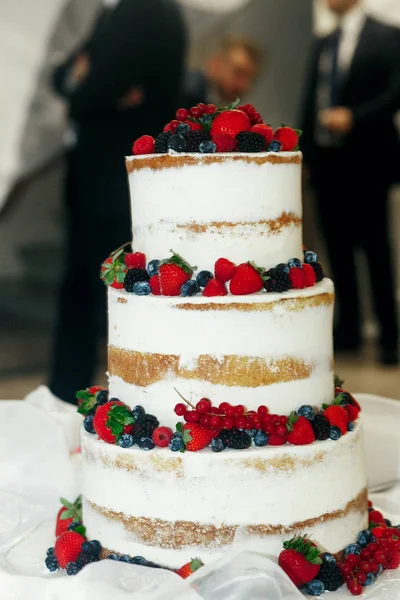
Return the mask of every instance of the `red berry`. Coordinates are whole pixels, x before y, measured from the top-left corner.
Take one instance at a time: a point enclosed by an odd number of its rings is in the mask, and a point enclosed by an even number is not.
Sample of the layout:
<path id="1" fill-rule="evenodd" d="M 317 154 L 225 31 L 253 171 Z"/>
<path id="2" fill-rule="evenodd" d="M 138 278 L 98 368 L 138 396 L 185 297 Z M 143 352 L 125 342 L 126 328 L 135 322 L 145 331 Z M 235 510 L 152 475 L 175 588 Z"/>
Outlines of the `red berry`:
<path id="1" fill-rule="evenodd" d="M 346 582 L 348 588 L 352 595 L 359 595 L 362 593 L 362 589 L 363 589 L 360 583 L 354 579 L 350 579 Z"/>
<path id="2" fill-rule="evenodd" d="M 222 425 L 222 421 L 223 421 L 221 417 L 217 415 L 214 415 L 210 417 L 210 426 L 217 429 L 221 427 Z"/>
<path id="3" fill-rule="evenodd" d="M 226 416 L 234 416 L 235 414 L 235 407 L 234 407 L 230 405 L 227 408 L 226 406 L 225 412 Z"/>
<path id="4" fill-rule="evenodd" d="M 155 445 L 159 447 L 167 447 L 172 438 L 173 434 L 171 429 L 167 427 L 162 426 L 157 428 L 153 431 L 152 438 Z"/>
<path id="5" fill-rule="evenodd" d="M 364 547 L 366 548 L 363 548 L 360 554 L 360 557 L 362 561 L 368 561 L 371 557 L 372 554 L 369 548 L 368 547 Z"/>
<path id="6" fill-rule="evenodd" d="M 138 155 L 149 154 L 153 154 L 155 150 L 155 139 L 151 136 L 147 135 L 143 135 L 137 139 L 134 143 L 132 147 L 133 154 Z"/>
<path id="7" fill-rule="evenodd" d="M 236 417 L 235 418 L 235 427 L 239 429 L 245 429 L 247 424 L 247 420 L 246 417 L 242 416 L 238 416 Z"/>
<path id="8" fill-rule="evenodd" d="M 237 143 L 237 139 L 227 134 L 217 134 L 212 137 L 212 141 L 216 144 L 216 152 L 232 152 L 236 149 Z"/>
<path id="9" fill-rule="evenodd" d="M 285 425 L 278 425 L 275 430 L 278 435 L 286 436 L 285 435 L 287 434 L 287 429 Z"/>
<path id="10" fill-rule="evenodd" d="M 353 554 L 349 554 L 346 558 L 346 563 L 350 565 L 353 569 L 360 561 L 360 556 Z"/>
<path id="11" fill-rule="evenodd" d="M 273 433 L 269 435 L 268 441 L 269 445 L 273 446 L 277 446 L 282 445 L 286 443 L 286 438 L 282 436 L 275 433 Z"/>
<path id="12" fill-rule="evenodd" d="M 288 421 L 288 417 L 284 415 L 280 416 L 279 420 L 279 424 L 282 425 L 286 425 L 286 424 Z"/>
<path id="13" fill-rule="evenodd" d="M 342 435 L 346 434 L 347 430 L 348 422 L 348 415 L 345 409 L 341 406 L 336 405 L 332 405 L 324 410 L 323 414 L 328 420 L 331 426 L 337 426 L 341 431 Z"/>
<path id="14" fill-rule="evenodd" d="M 227 416 L 222 419 L 222 428 L 227 429 L 229 429 L 233 428 L 234 422 L 233 418 L 231 416 Z"/>
<path id="15" fill-rule="evenodd" d="M 368 507 L 371 508 L 373 507 L 372 501 L 368 500 Z"/>
<path id="16" fill-rule="evenodd" d="M 367 573 L 371 571 L 370 563 L 367 561 L 363 560 L 362 559 L 358 565 L 358 569 L 359 569 L 365 573 Z M 360 557 L 361 559 L 361 556 Z"/>
<path id="17" fill-rule="evenodd" d="M 189 115 L 189 113 L 187 109 L 183 108 L 179 108 L 176 112 L 176 119 L 179 121 L 184 121 Z"/>
<path id="18" fill-rule="evenodd" d="M 251 422 L 249 422 L 249 417 L 247 417 L 248 425 L 247 429 L 248 428 L 262 429 L 263 426 L 261 417 L 257 417 L 257 416 L 253 418 Z"/>
<path id="19" fill-rule="evenodd" d="M 273 422 L 273 415 L 268 413 L 264 415 L 262 415 L 262 418 L 263 424 L 268 424 Z"/>
<path id="20" fill-rule="evenodd" d="M 216 106 L 213 104 L 207 104 L 204 108 L 204 114 L 214 114 L 216 110 Z"/>
<path id="21" fill-rule="evenodd" d="M 180 125 L 181 122 L 177 120 L 172 120 L 171 122 L 167 124 L 164 128 L 164 132 L 166 132 L 170 131 L 175 132 L 176 129 L 178 125 Z"/>
<path id="22" fill-rule="evenodd" d="M 191 108 L 190 107 L 189 113 L 193 118 L 198 119 L 202 116 L 202 112 L 200 108 L 197 107 L 199 106 L 195 106 Z"/>
<path id="23" fill-rule="evenodd" d="M 54 549 L 54 553 L 61 568 L 64 569 L 69 562 L 75 562 L 81 551 L 82 545 L 85 541 L 85 537 L 74 531 L 66 531 L 57 538 Z"/>
<path id="24" fill-rule="evenodd" d="M 384 518 L 381 512 L 376 510 L 373 510 L 369 512 L 369 521 L 375 523 L 384 523 Z"/>
<path id="25" fill-rule="evenodd" d="M 151 292 L 154 295 L 161 295 L 161 280 L 159 275 L 154 275 L 150 277 L 149 281 Z"/>
<path id="26" fill-rule="evenodd" d="M 179 416 L 183 416 L 186 412 L 186 405 L 182 403 L 177 403 L 174 409 L 175 414 Z"/>
<path id="27" fill-rule="evenodd" d="M 358 572 L 356 573 L 356 577 L 357 581 L 361 584 L 364 584 L 366 580 L 367 577 L 366 572 Z"/>
<path id="28" fill-rule="evenodd" d="M 298 144 L 298 135 L 292 128 L 286 127 L 281 127 L 275 131 L 274 135 L 274 139 L 282 143 L 281 151 L 293 151 Z"/>
<path id="29" fill-rule="evenodd" d="M 124 257 L 124 262 L 128 269 L 136 268 L 137 269 L 146 269 L 146 257 L 144 253 L 138 252 L 133 253 L 126 253 Z"/>
<path id="30" fill-rule="evenodd" d="M 376 573 L 378 571 L 379 567 L 379 566 L 376 562 L 372 561 L 370 561 L 370 568 L 372 573 Z"/>
<path id="31" fill-rule="evenodd" d="M 228 294 L 228 292 L 224 284 L 213 278 L 214 279 L 210 279 L 203 290 L 202 295 L 207 297 L 220 296 L 224 296 Z"/>
<path id="32" fill-rule="evenodd" d="M 279 425 L 280 423 L 280 416 L 276 414 L 272 414 L 271 417 L 272 415 L 272 421 L 275 425 Z"/>
<path id="33" fill-rule="evenodd" d="M 267 146 L 269 145 L 273 138 L 274 134 L 272 127 L 268 125 L 264 124 L 254 124 L 250 131 L 261 134 L 265 138 Z"/>
<path id="34" fill-rule="evenodd" d="M 186 422 L 191 423 L 196 423 L 198 422 L 200 418 L 200 414 L 197 411 L 193 410 L 191 411 L 187 411 L 184 418 L 185 418 Z"/>
<path id="35" fill-rule="evenodd" d="M 230 280 L 233 276 L 236 270 L 236 265 L 232 262 L 225 258 L 219 258 L 215 263 L 214 267 L 214 271 L 215 277 L 219 282 L 224 283 Z"/>
<path id="36" fill-rule="evenodd" d="M 400 554 L 396 551 L 390 554 L 392 555 L 389 558 L 389 562 L 387 566 L 387 569 L 397 569 L 400 565 Z"/>
<path id="37" fill-rule="evenodd" d="M 196 404 L 196 409 L 199 413 L 203 414 L 209 412 L 211 407 L 211 402 L 209 399 L 203 398 Z"/>
<path id="38" fill-rule="evenodd" d="M 313 268 L 310 264 L 304 263 L 302 269 L 305 277 L 306 287 L 311 287 L 315 285 L 316 281 L 316 274 Z"/>
<path id="39" fill-rule="evenodd" d="M 306 287 L 306 282 L 305 275 L 302 269 L 298 267 L 292 267 L 289 271 L 289 278 L 291 282 L 291 287 L 294 289 L 301 289 L 305 287 Z"/>
<path id="40" fill-rule="evenodd" d="M 257 412 L 259 415 L 264 417 L 265 416 L 269 413 L 269 409 L 266 406 L 262 405 L 258 407 Z"/>
<path id="41" fill-rule="evenodd" d="M 240 416 L 244 415 L 245 411 L 245 407 L 242 405 L 238 405 L 234 407 L 235 411 L 234 415 Z"/>
<path id="42" fill-rule="evenodd" d="M 226 409 L 230 406 L 230 404 L 226 402 L 222 402 L 219 406 L 219 410 L 223 413 L 225 414 Z"/>
<path id="43" fill-rule="evenodd" d="M 188 119 L 183 122 L 187 124 L 188 124 L 191 130 L 192 131 L 199 130 L 203 131 L 203 127 L 201 124 L 201 123 L 193 121 L 189 119 Z"/>
<path id="44" fill-rule="evenodd" d="M 387 559 L 386 555 L 383 551 L 379 550 L 375 552 L 373 556 L 374 560 L 376 563 L 384 565 L 387 561 Z"/>
<path id="45" fill-rule="evenodd" d="M 372 555 L 379 547 L 378 543 L 374 542 L 370 543 L 369 543 L 367 547 Z"/>
<path id="46" fill-rule="evenodd" d="M 259 272 L 249 263 L 241 263 L 236 269 L 230 282 L 230 292 L 234 295 L 246 295 L 258 292 L 263 288 L 263 281 Z"/>
<path id="47" fill-rule="evenodd" d="M 220 409 L 216 407 L 211 407 L 209 412 L 213 414 L 218 414 L 219 416 L 220 412 Z"/>
<path id="48" fill-rule="evenodd" d="M 272 422 L 264 425 L 263 423 L 263 428 L 266 433 L 270 435 L 271 434 L 275 432 L 275 426 Z"/>
<path id="49" fill-rule="evenodd" d="M 207 427 L 209 427 L 211 422 L 211 415 L 207 414 L 201 414 L 199 422 L 202 426 Z"/>
<path id="50" fill-rule="evenodd" d="M 344 565 L 340 565 L 340 569 L 344 577 L 345 577 L 351 574 L 352 570 L 352 567 L 348 564 L 342 564 Z"/>
<path id="51" fill-rule="evenodd" d="M 211 135 L 213 136 L 217 134 L 227 134 L 235 137 L 240 132 L 245 131 L 249 131 L 251 127 L 251 123 L 249 118 L 246 114 L 239 110 L 229 110 L 227 111 L 223 111 L 214 118 L 211 128 Z"/>
<path id="52" fill-rule="evenodd" d="M 201 111 L 203 115 L 204 113 L 204 112 L 206 105 L 203 103 L 198 103 L 197 106 Z"/>

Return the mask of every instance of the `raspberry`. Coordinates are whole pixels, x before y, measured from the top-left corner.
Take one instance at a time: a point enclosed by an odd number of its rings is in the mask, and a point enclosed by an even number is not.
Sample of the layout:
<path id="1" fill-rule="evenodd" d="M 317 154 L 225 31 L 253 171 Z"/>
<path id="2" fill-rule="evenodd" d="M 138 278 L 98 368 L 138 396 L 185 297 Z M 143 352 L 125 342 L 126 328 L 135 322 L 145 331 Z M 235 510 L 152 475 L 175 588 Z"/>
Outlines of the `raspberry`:
<path id="1" fill-rule="evenodd" d="M 228 294 L 228 292 L 224 284 L 216 279 L 212 278 L 207 284 L 204 289 L 202 293 L 203 296 L 210 296 L 208 297 L 217 296 L 224 296 Z"/>
<path id="2" fill-rule="evenodd" d="M 303 264 L 303 265 L 302 269 L 305 276 L 306 286 L 307 287 L 313 287 L 316 282 L 316 274 L 313 268 L 310 264 Z"/>
<path id="3" fill-rule="evenodd" d="M 262 124 L 263 120 L 260 114 L 255 108 L 252 104 L 245 104 L 247 105 L 240 106 L 237 108 L 246 114 L 247 114 L 251 122 L 252 125 L 257 124 Z"/>
<path id="4" fill-rule="evenodd" d="M 171 429 L 167 427 L 158 427 L 153 431 L 152 438 L 156 446 L 160 447 L 164 447 L 168 446 L 172 438 L 173 433 Z"/>
<path id="5" fill-rule="evenodd" d="M 236 134 L 237 146 L 237 150 L 241 152 L 246 152 L 255 153 L 264 151 L 266 148 L 266 142 L 264 136 L 258 133 L 252 132 L 244 131 Z"/>
<path id="6" fill-rule="evenodd" d="M 298 267 L 292 267 L 289 271 L 289 278 L 291 282 L 292 288 L 297 289 L 301 289 L 305 287 L 306 287 L 306 282 L 305 275 L 302 269 Z"/>
<path id="7" fill-rule="evenodd" d="M 132 147 L 133 154 L 138 155 L 147 154 L 151 154 L 155 152 L 155 139 L 151 136 L 147 135 L 143 135 L 137 139 L 134 143 Z"/>
<path id="8" fill-rule="evenodd" d="M 212 137 L 212 141 L 216 144 L 216 152 L 233 152 L 236 148 L 237 144 L 237 140 L 233 137 L 227 134 L 217 134 Z"/>
<path id="9" fill-rule="evenodd" d="M 130 269 L 145 269 L 146 267 L 146 259 L 145 254 L 144 254 L 140 252 L 137 252 L 133 253 L 126 253 L 124 257 L 124 261 L 126 266 Z"/>
<path id="10" fill-rule="evenodd" d="M 236 265 L 232 262 L 227 259 L 223 258 L 219 258 L 215 263 L 214 267 L 214 271 L 215 277 L 219 282 L 224 283 L 230 280 L 233 276 L 236 270 Z"/>

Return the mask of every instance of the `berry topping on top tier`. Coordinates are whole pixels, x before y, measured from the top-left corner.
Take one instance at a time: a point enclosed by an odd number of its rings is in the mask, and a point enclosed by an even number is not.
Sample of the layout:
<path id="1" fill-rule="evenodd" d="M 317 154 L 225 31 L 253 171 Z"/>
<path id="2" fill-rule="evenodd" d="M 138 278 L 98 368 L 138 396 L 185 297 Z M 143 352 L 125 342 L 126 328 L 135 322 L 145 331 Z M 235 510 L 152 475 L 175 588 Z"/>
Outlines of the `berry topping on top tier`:
<path id="1" fill-rule="evenodd" d="M 173 152 L 183 153 L 246 152 L 273 152 L 298 150 L 298 139 L 301 132 L 286 126 L 282 126 L 275 130 L 269 125 L 263 123 L 262 117 L 252 104 L 240 105 L 238 99 L 234 103 L 217 108 L 213 105 L 200 103 L 188 109 L 180 108 L 176 111 L 175 118 L 165 125 L 162 132 L 154 138 L 148 135 L 143 135 L 135 141 L 132 148 L 133 154 L 138 155 Z"/>

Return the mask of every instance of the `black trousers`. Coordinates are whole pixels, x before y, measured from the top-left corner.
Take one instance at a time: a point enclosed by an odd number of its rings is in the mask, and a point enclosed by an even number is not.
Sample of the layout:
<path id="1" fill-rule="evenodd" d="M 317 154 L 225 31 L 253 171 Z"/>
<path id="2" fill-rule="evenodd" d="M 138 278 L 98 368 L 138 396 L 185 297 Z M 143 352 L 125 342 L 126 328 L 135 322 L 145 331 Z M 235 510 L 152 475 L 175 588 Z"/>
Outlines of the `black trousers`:
<path id="1" fill-rule="evenodd" d="M 376 157 L 368 148 L 355 152 L 333 149 L 319 149 L 312 175 L 316 191 L 317 207 L 323 234 L 325 238 L 331 269 L 331 276 L 334 281 L 339 312 L 339 331 L 351 340 L 358 341 L 360 337 L 361 320 L 360 315 L 360 302 L 357 281 L 358 276 L 355 255 L 357 248 L 364 253 L 368 265 L 372 299 L 377 320 L 380 327 L 380 344 L 387 348 L 397 348 L 398 331 L 392 251 L 389 236 L 388 193 L 390 184 L 385 172 L 385 165 L 376 162 Z"/>
<path id="2" fill-rule="evenodd" d="M 131 236 L 130 228 L 129 201 L 126 179 L 122 180 L 120 193 L 123 197 L 126 213 L 117 213 L 112 211 L 107 215 L 98 212 L 93 204 L 93 212 L 86 209 L 90 199 L 85 198 L 86 208 L 82 210 L 82 193 L 94 193 L 89 181 L 83 183 L 76 168 L 76 156 L 70 154 L 68 161 L 66 188 L 67 204 L 67 230 L 65 267 L 59 293 L 58 310 L 51 363 L 51 369 L 49 387 L 56 396 L 70 403 L 76 403 L 75 394 L 77 390 L 96 384 L 94 378 L 98 357 L 99 342 L 106 339 L 107 314 L 106 309 L 106 288 L 100 278 L 101 264 L 113 250 L 130 240 Z M 93 203 L 101 201 L 100 197 L 93 197 Z M 116 198 L 109 198 L 111 207 Z M 101 177 L 101 171 L 97 171 L 98 176 Z"/>

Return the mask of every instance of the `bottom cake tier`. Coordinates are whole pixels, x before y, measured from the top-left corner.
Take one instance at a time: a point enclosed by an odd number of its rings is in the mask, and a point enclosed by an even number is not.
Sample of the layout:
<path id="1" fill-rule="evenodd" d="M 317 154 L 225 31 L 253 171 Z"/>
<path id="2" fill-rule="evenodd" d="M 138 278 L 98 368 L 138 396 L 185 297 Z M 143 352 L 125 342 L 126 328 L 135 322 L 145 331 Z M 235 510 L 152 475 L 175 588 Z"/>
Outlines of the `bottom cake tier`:
<path id="1" fill-rule="evenodd" d="M 150 452 L 108 444 L 83 431 L 82 436 L 83 471 L 83 518 L 89 539 L 98 539 L 106 550 L 132 556 L 140 555 L 159 564 L 175 568 L 196 555 L 206 562 L 218 557 L 236 541 L 252 540 L 250 536 L 263 537 L 266 552 L 277 557 L 282 548 L 282 542 L 299 533 L 305 534 L 326 552 L 338 553 L 355 540 L 357 534 L 368 526 L 367 486 L 363 460 L 362 429 L 358 419 L 355 429 L 337 441 L 329 440 L 317 442 L 307 446 L 255 447 L 245 450 L 228 450 L 218 455 L 208 449 L 195 453 L 173 453 L 167 449 L 156 448 Z"/>

